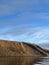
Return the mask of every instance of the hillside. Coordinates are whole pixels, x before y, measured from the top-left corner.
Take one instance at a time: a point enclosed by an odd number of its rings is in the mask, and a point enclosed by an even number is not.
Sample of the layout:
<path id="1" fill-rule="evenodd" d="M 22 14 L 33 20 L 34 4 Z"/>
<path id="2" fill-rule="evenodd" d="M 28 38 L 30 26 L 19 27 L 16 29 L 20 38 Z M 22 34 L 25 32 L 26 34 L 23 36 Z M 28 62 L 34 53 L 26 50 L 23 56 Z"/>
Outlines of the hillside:
<path id="1" fill-rule="evenodd" d="M 0 40 L 0 56 L 47 56 L 48 52 L 47 54 L 47 51 L 46 51 L 37 45 L 24 42 L 20 42 L 10 41 Z"/>

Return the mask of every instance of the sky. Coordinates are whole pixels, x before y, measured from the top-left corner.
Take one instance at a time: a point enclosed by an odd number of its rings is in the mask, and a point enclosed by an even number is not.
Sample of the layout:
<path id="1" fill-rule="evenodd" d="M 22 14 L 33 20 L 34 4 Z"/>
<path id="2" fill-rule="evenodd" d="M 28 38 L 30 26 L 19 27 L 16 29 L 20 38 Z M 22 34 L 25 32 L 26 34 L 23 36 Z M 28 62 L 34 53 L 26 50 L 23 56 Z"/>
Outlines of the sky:
<path id="1" fill-rule="evenodd" d="M 49 42 L 49 0 L 0 0 L 0 39 L 2 40 L 6 40 L 19 41 L 22 42 L 20 41 L 25 42 L 38 43 Z"/>

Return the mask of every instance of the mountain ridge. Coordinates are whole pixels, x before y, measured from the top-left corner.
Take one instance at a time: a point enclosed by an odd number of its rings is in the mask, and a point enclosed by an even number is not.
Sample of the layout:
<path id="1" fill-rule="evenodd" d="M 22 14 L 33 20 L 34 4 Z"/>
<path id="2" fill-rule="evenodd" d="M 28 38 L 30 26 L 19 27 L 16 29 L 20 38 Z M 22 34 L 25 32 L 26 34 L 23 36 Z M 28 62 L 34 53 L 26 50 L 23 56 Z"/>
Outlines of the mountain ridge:
<path id="1" fill-rule="evenodd" d="M 12 41 L 4 40 L 0 40 L 0 56 L 47 56 L 49 53 L 49 52 L 45 51 L 44 49 L 39 46 L 38 45 L 25 42 L 20 42 Z"/>

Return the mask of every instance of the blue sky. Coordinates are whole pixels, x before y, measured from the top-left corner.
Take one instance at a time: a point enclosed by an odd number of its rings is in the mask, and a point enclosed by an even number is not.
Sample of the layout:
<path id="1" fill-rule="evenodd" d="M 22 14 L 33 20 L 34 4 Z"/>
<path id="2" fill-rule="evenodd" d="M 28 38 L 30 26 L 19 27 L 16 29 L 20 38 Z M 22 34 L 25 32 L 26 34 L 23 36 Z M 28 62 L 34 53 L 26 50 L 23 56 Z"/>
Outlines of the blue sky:
<path id="1" fill-rule="evenodd" d="M 0 39 L 9 40 L 20 41 L 29 42 L 34 43 L 32 42 L 36 43 L 49 42 L 49 0 L 1 0 L 3 1 L 0 0 Z"/>

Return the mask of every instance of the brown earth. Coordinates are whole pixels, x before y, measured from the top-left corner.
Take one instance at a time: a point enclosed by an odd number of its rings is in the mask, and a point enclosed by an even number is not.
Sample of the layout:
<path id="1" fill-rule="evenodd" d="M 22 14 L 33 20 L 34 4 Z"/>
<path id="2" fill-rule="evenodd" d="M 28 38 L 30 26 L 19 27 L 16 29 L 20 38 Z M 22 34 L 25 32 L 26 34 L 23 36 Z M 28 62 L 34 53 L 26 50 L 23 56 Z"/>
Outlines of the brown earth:
<path id="1" fill-rule="evenodd" d="M 47 50 L 46 52 L 44 48 L 43 50 L 40 46 L 33 44 L 24 42 L 20 42 L 12 41 L 0 40 L 0 56 L 45 56 L 49 55 L 49 52 Z"/>

